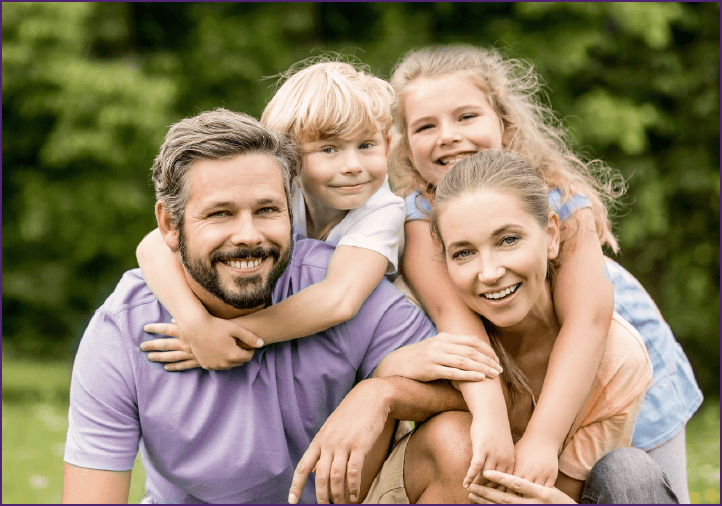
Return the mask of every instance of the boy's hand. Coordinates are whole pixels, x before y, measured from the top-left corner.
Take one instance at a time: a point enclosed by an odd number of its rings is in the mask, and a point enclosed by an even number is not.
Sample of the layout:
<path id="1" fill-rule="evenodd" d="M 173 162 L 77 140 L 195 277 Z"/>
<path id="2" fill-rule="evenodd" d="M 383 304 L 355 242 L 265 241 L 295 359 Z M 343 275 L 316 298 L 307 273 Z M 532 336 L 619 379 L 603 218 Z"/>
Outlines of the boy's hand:
<path id="1" fill-rule="evenodd" d="M 398 365 L 404 367 L 404 371 L 397 371 L 398 375 L 419 381 L 425 382 L 439 379 L 461 381 L 477 381 L 498 376 L 502 370 L 497 357 L 490 345 L 486 343 L 476 336 L 441 333 L 416 343 L 402 347 L 393 353 L 404 354 L 404 358 L 397 361 Z"/>
<path id="2" fill-rule="evenodd" d="M 161 323 L 144 325 L 145 332 L 163 334 L 179 338 L 175 340 L 160 339 L 143 343 L 141 350 L 146 351 L 174 351 L 170 354 L 154 354 L 149 360 L 164 362 L 174 362 L 164 367 L 171 372 L 200 366 L 205 369 L 224 370 L 239 366 L 250 360 L 255 352 L 255 347 L 248 343 L 253 343 L 257 346 L 262 346 L 263 342 L 255 335 L 233 322 L 209 316 L 204 325 L 199 325 L 200 329 L 187 333 L 174 322 L 170 324 Z"/>
<path id="3" fill-rule="evenodd" d="M 506 490 L 471 484 L 469 488 L 469 498 L 476 503 L 515 504 L 513 503 L 540 504 L 546 503 L 555 504 L 576 504 L 573 499 L 556 488 L 542 486 L 512 475 L 491 470 L 484 472 L 484 478 L 498 487 L 502 487 Z"/>
<path id="4" fill-rule="evenodd" d="M 473 483 L 493 487 L 503 487 L 494 483 L 488 482 L 483 476 L 483 472 L 489 470 L 495 470 L 510 474 L 514 468 L 514 446 L 509 426 L 502 417 L 507 417 L 506 412 L 479 416 L 474 413 L 471 429 L 471 437 L 473 454 L 471 465 L 462 485 L 467 488 Z"/>
<path id="5" fill-rule="evenodd" d="M 558 455 L 557 448 L 553 445 L 541 439 L 533 439 L 524 435 L 517 443 L 515 447 L 515 463 L 513 475 L 531 482 L 546 487 L 553 487 L 556 481 L 558 473 Z"/>

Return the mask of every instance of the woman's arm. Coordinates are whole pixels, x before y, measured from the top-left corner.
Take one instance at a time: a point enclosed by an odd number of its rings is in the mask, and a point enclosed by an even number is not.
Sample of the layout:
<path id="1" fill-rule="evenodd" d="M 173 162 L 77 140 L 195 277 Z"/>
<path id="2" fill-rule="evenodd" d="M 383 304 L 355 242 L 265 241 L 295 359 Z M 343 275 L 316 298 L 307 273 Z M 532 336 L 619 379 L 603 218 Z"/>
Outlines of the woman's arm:
<path id="1" fill-rule="evenodd" d="M 464 303 L 450 280 L 445 263 L 439 261 L 441 253 L 440 245 L 432 238 L 428 220 L 407 221 L 405 228 L 406 236 L 406 249 L 402 263 L 405 278 L 440 331 L 474 336 L 488 344 L 489 340 L 480 317 Z M 474 452 L 474 465 L 469 472 L 470 476 L 476 469 L 509 469 L 514 460 L 514 449 L 506 406 L 499 376 L 479 382 L 462 382 L 458 384 L 473 417 L 472 436 Z"/>
<path id="2" fill-rule="evenodd" d="M 580 209 L 575 214 L 579 224 L 572 238 L 565 241 L 561 259 L 561 266 L 556 274 L 553 289 L 553 300 L 561 328 L 553 348 L 540 397 L 523 437 L 517 444 L 515 475 L 549 487 L 556 477 L 558 452 L 572 424 L 588 394 L 600 363 L 612 318 L 614 301 L 613 286 L 605 274 L 604 259 L 596 231 L 593 215 L 590 209 Z M 568 225 L 562 231 L 562 239 L 571 232 Z"/>

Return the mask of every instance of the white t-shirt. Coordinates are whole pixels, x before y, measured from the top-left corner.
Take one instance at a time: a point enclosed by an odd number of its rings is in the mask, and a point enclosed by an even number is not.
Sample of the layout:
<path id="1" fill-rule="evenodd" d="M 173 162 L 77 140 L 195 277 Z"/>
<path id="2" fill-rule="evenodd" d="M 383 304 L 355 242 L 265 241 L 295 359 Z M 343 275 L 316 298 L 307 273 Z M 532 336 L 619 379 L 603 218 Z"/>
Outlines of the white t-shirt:
<path id="1" fill-rule="evenodd" d="M 391 275 L 398 271 L 399 259 L 403 250 L 405 209 L 404 199 L 394 194 L 390 189 L 387 177 L 383 184 L 361 207 L 349 211 L 346 215 L 330 232 L 325 242 L 335 246 L 353 246 L 367 249 L 378 252 L 387 258 L 389 262 L 386 271 L 386 275 Z M 301 189 L 294 182 L 293 191 L 293 217 L 295 232 L 307 236 L 305 202 Z"/>

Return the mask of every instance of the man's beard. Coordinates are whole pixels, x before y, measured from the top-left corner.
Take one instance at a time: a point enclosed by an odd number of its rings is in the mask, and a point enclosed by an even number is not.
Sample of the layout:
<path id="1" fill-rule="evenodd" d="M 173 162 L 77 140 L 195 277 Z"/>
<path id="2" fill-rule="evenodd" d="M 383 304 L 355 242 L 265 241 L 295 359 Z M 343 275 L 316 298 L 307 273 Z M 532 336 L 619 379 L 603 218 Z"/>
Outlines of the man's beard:
<path id="1" fill-rule="evenodd" d="M 270 304 L 276 283 L 287 267 L 293 253 L 293 237 L 291 236 L 288 247 L 282 251 L 278 246 L 234 249 L 225 251 L 216 251 L 212 253 L 207 261 L 193 254 L 188 248 L 182 222 L 179 227 L 179 250 L 184 267 L 191 276 L 200 286 L 223 302 L 237 309 L 243 310 L 256 308 Z M 258 258 L 263 259 L 272 256 L 274 265 L 264 280 L 261 274 L 245 277 L 235 277 L 234 282 L 236 290 L 228 290 L 221 281 L 218 271 L 215 267 L 216 262 L 227 260 Z"/>

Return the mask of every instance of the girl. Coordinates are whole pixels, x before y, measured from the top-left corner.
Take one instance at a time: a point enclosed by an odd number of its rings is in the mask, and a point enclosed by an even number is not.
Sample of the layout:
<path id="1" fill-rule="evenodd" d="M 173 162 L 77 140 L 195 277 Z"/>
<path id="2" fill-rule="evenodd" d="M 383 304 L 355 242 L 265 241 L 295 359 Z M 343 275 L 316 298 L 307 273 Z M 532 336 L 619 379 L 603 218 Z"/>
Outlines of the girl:
<path id="1" fill-rule="evenodd" d="M 478 472 L 494 468 L 503 472 L 512 458 L 515 475 L 549 487 L 556 480 L 559 450 L 590 388 L 599 365 L 614 308 L 638 328 L 652 357 L 655 377 L 643 407 L 633 439 L 634 445 L 649 451 L 667 473 L 682 503 L 688 497 L 686 480 L 684 426 L 703 400 L 687 360 L 655 305 L 636 280 L 619 265 L 603 257 L 602 244 L 618 250 L 605 209 L 622 193 L 621 179 L 601 164 L 585 164 L 569 148 L 565 131 L 550 110 L 541 104 L 538 77 L 532 68 L 492 50 L 457 46 L 429 48 L 409 53 L 398 63 L 390 80 L 394 88 L 394 141 L 390 154 L 389 174 L 396 191 L 407 199 L 406 252 L 401 265 L 405 279 L 440 331 L 486 336 L 483 325 L 458 294 L 443 263 L 436 261 L 439 250 L 431 235 L 428 218 L 433 191 L 441 176 L 461 158 L 486 149 L 506 148 L 523 156 L 539 173 L 550 191 L 549 199 L 561 222 L 561 239 L 565 245 L 552 287 L 554 308 L 561 326 L 550 356 L 549 368 L 525 433 L 511 449 L 512 439 L 497 410 L 501 397 L 501 386 L 491 381 L 461 384 L 462 390 L 475 391 L 480 399 L 469 406 L 475 419 L 485 417 L 474 435 L 474 458 L 465 483 L 481 478 Z M 511 370 L 506 383 L 511 393 L 529 391 L 522 377 Z"/>

